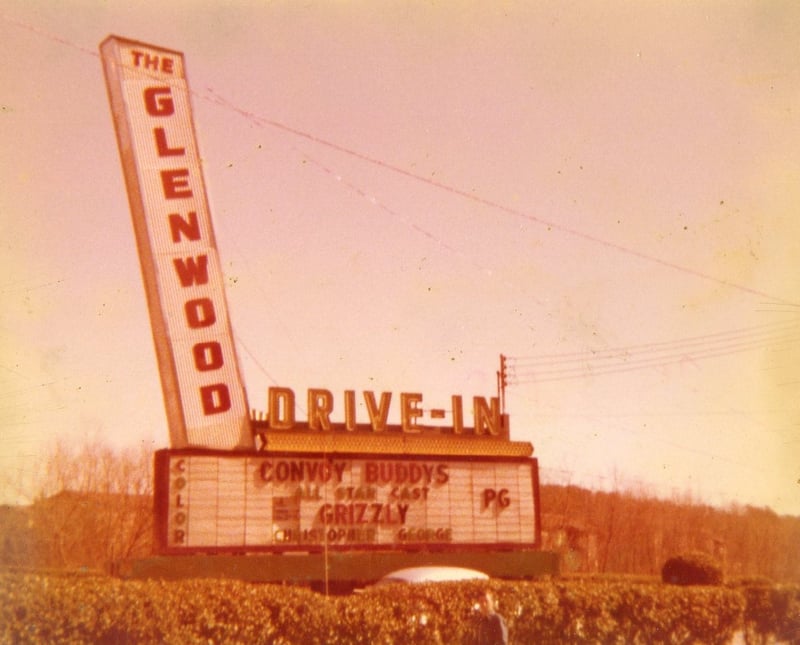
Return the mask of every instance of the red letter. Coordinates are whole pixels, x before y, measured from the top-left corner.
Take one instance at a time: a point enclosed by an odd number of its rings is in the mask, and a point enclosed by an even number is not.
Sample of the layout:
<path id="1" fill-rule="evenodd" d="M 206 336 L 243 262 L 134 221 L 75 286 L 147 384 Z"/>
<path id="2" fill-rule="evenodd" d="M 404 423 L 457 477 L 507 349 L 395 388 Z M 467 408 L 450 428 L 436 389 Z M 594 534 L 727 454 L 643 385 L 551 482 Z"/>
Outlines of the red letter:
<path id="1" fill-rule="evenodd" d="M 208 259 L 206 255 L 201 255 L 196 257 L 189 257 L 184 259 L 178 258 L 174 259 L 173 262 L 180 281 L 183 287 L 188 287 L 195 285 L 207 284 L 208 280 L 207 261 Z"/>
<path id="2" fill-rule="evenodd" d="M 193 194 L 188 182 L 189 170 L 184 168 L 182 169 L 161 171 L 162 186 L 164 195 L 166 199 L 175 199 L 192 197 Z"/>
<path id="3" fill-rule="evenodd" d="M 171 95 L 171 88 L 167 87 L 151 87 L 144 90 L 144 100 L 147 113 L 151 116 L 169 116 L 175 113 L 174 104 Z M 163 98 L 159 98 L 159 95 L 167 95 Z M 136 63 L 137 67 L 139 62 L 137 56 Z"/>
<path id="4" fill-rule="evenodd" d="M 188 239 L 194 241 L 199 240 L 201 236 L 198 219 L 195 211 L 190 211 L 187 215 L 189 219 L 188 223 L 177 213 L 168 215 L 170 229 L 173 242 L 177 243 L 181 241 L 182 234 Z"/>
<path id="5" fill-rule="evenodd" d="M 217 341 L 200 343 L 193 346 L 193 353 L 196 368 L 200 371 L 210 371 L 218 369 L 223 366 L 224 362 L 221 346 Z"/>
<path id="6" fill-rule="evenodd" d="M 231 406 L 231 402 L 228 387 L 224 384 L 220 383 L 215 385 L 204 386 L 200 388 L 200 394 L 204 415 L 208 415 L 220 413 L 229 410 Z"/>
<path id="7" fill-rule="evenodd" d="M 184 306 L 187 322 L 190 328 L 195 329 L 207 327 L 213 325 L 216 321 L 214 306 L 212 301 L 208 298 L 200 298 L 187 301 Z"/>
<path id="8" fill-rule="evenodd" d="M 144 64 L 144 68 L 150 68 L 156 71 L 158 70 L 159 55 L 155 55 L 151 56 L 150 54 L 145 53 Z"/>
<path id="9" fill-rule="evenodd" d="M 172 156 L 185 156 L 185 148 L 182 147 L 178 148 L 170 148 L 166 140 L 166 134 L 164 128 L 154 128 L 154 135 L 156 143 L 156 147 L 159 157 Z"/>

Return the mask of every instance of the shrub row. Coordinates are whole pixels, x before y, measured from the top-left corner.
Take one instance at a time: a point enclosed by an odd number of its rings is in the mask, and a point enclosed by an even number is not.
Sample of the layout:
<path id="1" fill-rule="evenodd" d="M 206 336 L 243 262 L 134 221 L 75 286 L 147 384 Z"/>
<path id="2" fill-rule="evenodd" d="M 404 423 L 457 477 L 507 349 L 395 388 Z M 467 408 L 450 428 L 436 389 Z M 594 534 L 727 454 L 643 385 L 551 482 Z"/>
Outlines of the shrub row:
<path id="1" fill-rule="evenodd" d="M 508 624 L 511 643 L 729 643 L 736 630 L 746 628 L 749 639 L 776 637 L 797 643 L 800 626 L 800 586 L 695 587 L 615 582 L 578 581 L 520 582 L 501 581 L 382 586 L 351 596 L 328 597 L 299 587 L 254 584 L 228 580 L 128 581 L 102 577 L 65 577 L 0 573 L 0 640 L 4 643 L 217 643 L 420 643 L 469 643 L 473 632 L 476 600 L 488 587 L 493 590 Z"/>
<path id="2" fill-rule="evenodd" d="M 771 639 L 795 645 L 800 643 L 800 585 L 772 585 L 766 581 L 739 585 L 739 589 L 746 599 L 746 608 L 743 618 L 747 643 L 768 643 Z"/>

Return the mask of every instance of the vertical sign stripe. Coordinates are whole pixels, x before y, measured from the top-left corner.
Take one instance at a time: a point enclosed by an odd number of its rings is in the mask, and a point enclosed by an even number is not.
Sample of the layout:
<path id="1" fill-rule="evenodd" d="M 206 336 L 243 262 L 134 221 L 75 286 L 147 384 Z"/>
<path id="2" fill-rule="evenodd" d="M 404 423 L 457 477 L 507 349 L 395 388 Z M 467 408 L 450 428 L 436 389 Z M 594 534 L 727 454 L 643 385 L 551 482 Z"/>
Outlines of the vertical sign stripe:
<path id="1" fill-rule="evenodd" d="M 199 447 L 218 449 L 252 449 L 254 444 L 248 414 L 248 407 L 235 352 L 225 298 L 222 272 L 211 222 L 194 129 L 183 57 L 182 53 L 111 36 L 100 45 L 100 50 L 130 205 L 162 385 L 172 448 Z"/>

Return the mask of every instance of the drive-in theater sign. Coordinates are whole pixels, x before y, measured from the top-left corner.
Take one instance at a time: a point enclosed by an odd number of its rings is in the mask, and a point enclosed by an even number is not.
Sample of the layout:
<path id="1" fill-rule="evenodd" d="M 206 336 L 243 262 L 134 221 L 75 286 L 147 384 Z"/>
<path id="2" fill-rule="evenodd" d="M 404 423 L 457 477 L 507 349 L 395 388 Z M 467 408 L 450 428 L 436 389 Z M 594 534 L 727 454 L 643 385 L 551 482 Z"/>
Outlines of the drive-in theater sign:
<path id="1" fill-rule="evenodd" d="M 222 276 L 196 142 L 183 54 L 112 36 L 100 48 L 134 226 L 169 427 L 171 449 L 156 452 L 156 544 L 160 554 L 316 551 L 439 551 L 537 548 L 539 543 L 538 472 L 530 443 L 510 441 L 508 420 L 497 397 L 473 397 L 468 403 L 456 394 L 441 408 L 423 407 L 423 394 L 346 391 L 337 396 L 325 389 L 308 389 L 299 407 L 294 390 L 284 387 L 271 388 L 266 394 L 266 413 L 251 416 L 240 374 L 227 311 Z M 307 409 L 307 420 L 296 419 L 295 407 Z M 390 411 L 399 414 L 400 424 L 389 424 Z M 364 418 L 356 418 L 356 409 L 365 409 Z"/>

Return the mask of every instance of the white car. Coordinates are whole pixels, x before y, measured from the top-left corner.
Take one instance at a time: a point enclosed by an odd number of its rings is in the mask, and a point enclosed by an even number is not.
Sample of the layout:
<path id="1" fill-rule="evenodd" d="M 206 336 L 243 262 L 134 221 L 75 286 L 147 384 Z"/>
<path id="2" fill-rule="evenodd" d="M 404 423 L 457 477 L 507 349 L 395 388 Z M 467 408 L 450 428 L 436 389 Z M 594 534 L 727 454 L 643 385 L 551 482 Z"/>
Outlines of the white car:
<path id="1" fill-rule="evenodd" d="M 412 583 L 441 582 L 471 580 L 488 580 L 489 576 L 482 572 L 469 568 L 450 566 L 418 566 L 396 570 L 384 576 L 377 582 L 376 586 L 394 583 Z"/>

